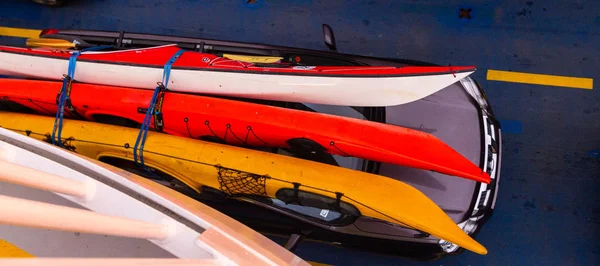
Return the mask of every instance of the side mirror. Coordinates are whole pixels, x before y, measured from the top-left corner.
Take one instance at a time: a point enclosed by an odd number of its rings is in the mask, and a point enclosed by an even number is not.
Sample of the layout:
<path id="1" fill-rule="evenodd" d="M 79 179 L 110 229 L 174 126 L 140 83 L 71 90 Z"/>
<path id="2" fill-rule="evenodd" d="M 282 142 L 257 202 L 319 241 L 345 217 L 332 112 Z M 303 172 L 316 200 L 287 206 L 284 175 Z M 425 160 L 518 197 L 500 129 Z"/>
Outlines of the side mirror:
<path id="1" fill-rule="evenodd" d="M 327 24 L 323 24 L 323 33 L 324 41 L 328 48 L 332 51 L 337 51 L 337 48 L 334 33 L 331 27 Z"/>

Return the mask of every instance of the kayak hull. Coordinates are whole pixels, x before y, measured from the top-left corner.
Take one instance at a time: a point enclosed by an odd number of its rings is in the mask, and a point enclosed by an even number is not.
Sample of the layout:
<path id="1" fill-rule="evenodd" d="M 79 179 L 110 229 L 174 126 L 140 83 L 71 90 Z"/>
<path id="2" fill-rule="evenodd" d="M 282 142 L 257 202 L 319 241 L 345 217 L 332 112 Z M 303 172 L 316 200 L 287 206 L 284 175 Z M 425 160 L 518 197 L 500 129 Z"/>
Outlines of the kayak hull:
<path id="1" fill-rule="evenodd" d="M 179 93 L 166 92 L 162 112 L 164 120 L 164 132 L 178 136 L 203 139 L 215 139 L 229 144 L 241 146 L 293 148 L 293 142 L 304 140 L 319 145 L 312 150 L 299 152 L 309 153 L 315 150 L 323 149 L 326 153 L 354 157 L 434 171 L 488 183 L 490 180 L 489 175 L 456 151 L 431 134 L 403 127 L 337 116 L 224 99 Z M 71 100 L 77 115 L 67 110 L 65 115 L 75 118 L 79 115 L 88 120 L 97 120 L 98 116 L 113 116 L 130 120 L 142 125 L 147 106 L 152 96 L 152 91 L 118 87 L 74 83 L 72 87 Z M 0 99 L 12 101 L 32 109 L 41 114 L 54 116 L 56 112 L 56 93 L 63 83 L 44 81 L 5 79 L 0 79 Z"/>
<path id="2" fill-rule="evenodd" d="M 274 68 L 249 69 L 229 64 L 225 66 L 215 67 L 191 67 L 187 64 L 182 66 L 173 65 L 168 86 L 170 90 L 187 93 L 221 95 L 255 99 L 349 106 L 387 106 L 403 104 L 423 98 L 448 86 L 473 73 L 474 69 L 457 67 L 455 72 L 452 68 L 434 67 L 435 71 L 430 70 L 426 73 L 411 70 L 397 73 L 393 70 L 403 68 L 369 67 L 372 71 L 363 71 L 358 66 L 345 69 L 325 69 L 315 72 L 312 66 L 302 70 L 293 70 Z M 162 64 L 138 64 L 130 61 L 135 59 L 111 62 L 103 57 L 99 60 L 94 59 L 86 60 L 86 54 L 82 54 L 78 60 L 74 76 L 77 81 L 96 84 L 152 89 L 162 80 L 163 72 Z M 2 75 L 60 80 L 67 71 L 69 62 L 64 53 L 56 54 L 27 53 L 32 49 L 24 49 L 15 51 L 0 47 L 0 71 Z M 213 56 L 204 58 L 214 60 Z"/>

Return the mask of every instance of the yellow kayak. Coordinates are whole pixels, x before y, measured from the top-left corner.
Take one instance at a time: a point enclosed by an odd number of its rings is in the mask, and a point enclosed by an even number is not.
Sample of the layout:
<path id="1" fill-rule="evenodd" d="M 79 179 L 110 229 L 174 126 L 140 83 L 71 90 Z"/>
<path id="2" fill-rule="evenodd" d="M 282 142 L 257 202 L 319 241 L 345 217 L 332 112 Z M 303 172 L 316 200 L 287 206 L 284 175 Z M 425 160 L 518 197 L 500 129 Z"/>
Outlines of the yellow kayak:
<path id="1" fill-rule="evenodd" d="M 381 176 L 281 155 L 157 133 L 149 131 L 144 150 L 144 161 L 146 166 L 159 170 L 178 179 L 199 192 L 206 185 L 232 195 L 252 194 L 275 198 L 278 191 L 293 189 L 295 186 L 298 191 L 314 193 L 334 199 L 339 198 L 338 204 L 354 206 L 362 215 L 376 218 L 416 229 L 453 243 L 479 254 L 487 254 L 487 249 L 466 234 L 430 199 L 415 188 L 399 181 Z M 139 130 L 130 128 L 66 119 L 63 123 L 62 138 L 65 147 L 79 154 L 96 159 L 115 158 L 133 161 L 133 149 Z M 54 118 L 16 113 L 0 112 L 0 127 L 12 130 L 40 140 L 48 141 L 53 128 Z"/>

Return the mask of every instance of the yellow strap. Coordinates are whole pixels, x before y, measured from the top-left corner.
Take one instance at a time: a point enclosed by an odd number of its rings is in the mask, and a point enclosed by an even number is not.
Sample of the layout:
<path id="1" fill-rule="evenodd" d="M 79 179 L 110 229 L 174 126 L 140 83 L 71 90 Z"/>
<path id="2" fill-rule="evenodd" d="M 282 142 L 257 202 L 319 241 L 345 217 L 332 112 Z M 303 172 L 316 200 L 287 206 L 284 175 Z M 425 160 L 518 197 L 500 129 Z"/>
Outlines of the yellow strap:
<path id="1" fill-rule="evenodd" d="M 223 57 L 226 58 L 230 59 L 235 60 L 252 63 L 276 63 L 283 59 L 282 57 L 262 56 L 254 56 L 242 55 L 228 54 L 224 54 Z"/>

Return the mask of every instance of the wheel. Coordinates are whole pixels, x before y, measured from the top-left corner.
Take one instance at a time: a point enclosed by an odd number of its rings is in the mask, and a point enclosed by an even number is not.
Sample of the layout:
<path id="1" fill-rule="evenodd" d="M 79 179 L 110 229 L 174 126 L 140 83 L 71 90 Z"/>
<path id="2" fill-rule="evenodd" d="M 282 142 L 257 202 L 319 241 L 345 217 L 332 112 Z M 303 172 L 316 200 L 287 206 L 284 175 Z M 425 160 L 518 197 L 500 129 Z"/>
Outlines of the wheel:
<path id="1" fill-rule="evenodd" d="M 30 0 L 33 2 L 44 5 L 52 7 L 58 7 L 63 6 L 66 2 L 66 0 Z"/>

